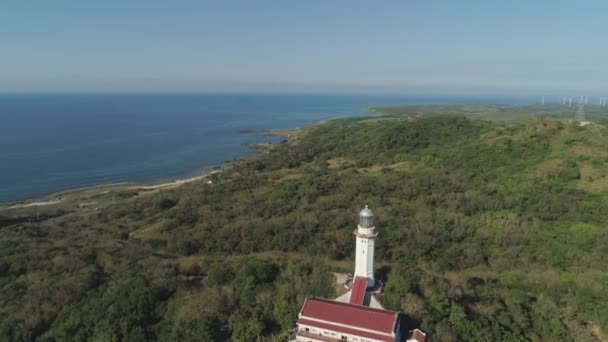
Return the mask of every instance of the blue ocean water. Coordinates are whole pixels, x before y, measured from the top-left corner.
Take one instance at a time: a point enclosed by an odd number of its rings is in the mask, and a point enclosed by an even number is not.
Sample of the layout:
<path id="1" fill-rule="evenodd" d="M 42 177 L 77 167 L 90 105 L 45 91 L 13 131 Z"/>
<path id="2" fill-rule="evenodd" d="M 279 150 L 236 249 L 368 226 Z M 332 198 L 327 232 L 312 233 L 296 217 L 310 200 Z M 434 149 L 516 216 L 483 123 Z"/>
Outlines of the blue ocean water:
<path id="1" fill-rule="evenodd" d="M 250 152 L 243 144 L 277 139 L 258 134 L 242 134 L 239 130 L 290 128 L 336 117 L 356 115 L 370 115 L 366 109 L 371 106 L 398 104 L 429 103 L 509 103 L 526 100 L 519 99 L 459 98 L 444 98 L 370 95 L 293 95 L 215 94 L 125 94 L 63 95 L 0 95 L 0 202 L 13 201 L 84 186 L 123 181 L 150 182 L 190 176 L 200 173 L 202 168 L 218 164 Z"/>

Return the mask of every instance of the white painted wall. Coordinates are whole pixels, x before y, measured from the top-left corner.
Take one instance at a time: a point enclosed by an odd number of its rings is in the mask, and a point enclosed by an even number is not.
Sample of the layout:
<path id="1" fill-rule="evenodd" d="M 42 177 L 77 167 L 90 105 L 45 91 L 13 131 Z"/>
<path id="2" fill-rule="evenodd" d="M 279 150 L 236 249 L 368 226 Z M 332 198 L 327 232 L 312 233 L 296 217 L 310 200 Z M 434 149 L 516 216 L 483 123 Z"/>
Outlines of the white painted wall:
<path id="1" fill-rule="evenodd" d="M 358 227 L 356 239 L 355 275 L 355 277 L 360 276 L 368 278 L 368 286 L 372 286 L 374 283 L 374 272 L 373 268 L 375 240 L 373 236 L 375 235 L 374 228 L 368 229 Z"/>
<path id="2" fill-rule="evenodd" d="M 383 342 L 379 340 L 362 337 L 355 335 L 321 329 L 312 326 L 299 324 L 298 327 L 298 331 L 305 331 L 309 333 L 325 337 L 335 338 L 333 339 L 341 340 L 342 335 L 343 336 L 347 337 L 346 341 L 351 342 Z M 312 338 L 304 337 L 300 336 L 296 338 L 296 341 L 303 342 L 318 342 L 319 340 Z"/>

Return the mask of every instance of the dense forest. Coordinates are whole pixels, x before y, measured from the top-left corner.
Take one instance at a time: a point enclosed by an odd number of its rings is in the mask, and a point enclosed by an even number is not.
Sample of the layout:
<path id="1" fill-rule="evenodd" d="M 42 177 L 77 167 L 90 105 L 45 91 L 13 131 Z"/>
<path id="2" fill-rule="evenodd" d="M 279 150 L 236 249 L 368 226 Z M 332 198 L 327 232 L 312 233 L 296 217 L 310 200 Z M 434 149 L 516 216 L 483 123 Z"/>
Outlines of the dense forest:
<path id="1" fill-rule="evenodd" d="M 377 274 L 387 284 L 381 301 L 387 308 L 401 311 L 434 341 L 605 341 L 608 337 L 608 128 L 600 123 L 582 127 L 571 121 L 541 118 L 520 122 L 498 122 L 453 115 L 342 119 L 311 127 L 303 137 L 286 142 L 200 181 L 150 193 L 118 193 L 119 201 L 101 208 L 72 208 L 53 206 L 0 211 L 0 340 L 15 341 L 172 341 L 285 341 L 306 296 L 333 297 L 337 292 L 332 272 L 352 272 L 356 215 L 366 203 L 376 212 L 379 235 L 376 250 Z"/>

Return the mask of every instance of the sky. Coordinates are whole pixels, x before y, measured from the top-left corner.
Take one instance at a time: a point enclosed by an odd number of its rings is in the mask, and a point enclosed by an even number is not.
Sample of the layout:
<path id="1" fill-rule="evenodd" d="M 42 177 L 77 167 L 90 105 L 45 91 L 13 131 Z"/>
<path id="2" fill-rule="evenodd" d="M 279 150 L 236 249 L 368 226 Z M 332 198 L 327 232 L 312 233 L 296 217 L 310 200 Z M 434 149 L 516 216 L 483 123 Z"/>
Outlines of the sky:
<path id="1" fill-rule="evenodd" d="M 111 0 L 97 1 L 65 0 L 43 1 L 3 0 L 0 4 L 0 92 L 143 92 L 147 91 L 258 92 L 415 92 L 608 95 L 608 1 L 500 1 L 496 0 L 474 1 L 361 1 L 353 0 L 259 1 L 249 0 L 197 1 Z"/>

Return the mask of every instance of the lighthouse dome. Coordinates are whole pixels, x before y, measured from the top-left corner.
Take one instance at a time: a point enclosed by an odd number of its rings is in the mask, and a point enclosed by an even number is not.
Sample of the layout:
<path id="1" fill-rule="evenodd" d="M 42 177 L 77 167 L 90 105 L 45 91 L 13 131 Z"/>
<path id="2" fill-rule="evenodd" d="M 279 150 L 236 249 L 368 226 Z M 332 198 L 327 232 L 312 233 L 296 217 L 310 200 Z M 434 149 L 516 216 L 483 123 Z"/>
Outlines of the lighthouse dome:
<path id="1" fill-rule="evenodd" d="M 359 213 L 360 221 L 359 227 L 364 228 L 372 228 L 374 227 L 373 222 L 374 215 L 372 211 L 369 209 L 367 205 L 366 205 L 364 209 Z"/>
<path id="2" fill-rule="evenodd" d="M 361 216 L 359 217 L 372 217 L 374 216 L 373 212 L 369 209 L 367 205 L 366 205 L 364 209 L 362 210 L 361 211 L 359 215 Z"/>

